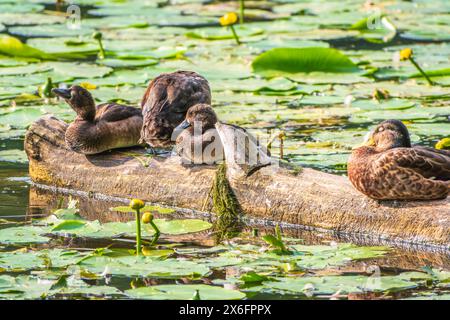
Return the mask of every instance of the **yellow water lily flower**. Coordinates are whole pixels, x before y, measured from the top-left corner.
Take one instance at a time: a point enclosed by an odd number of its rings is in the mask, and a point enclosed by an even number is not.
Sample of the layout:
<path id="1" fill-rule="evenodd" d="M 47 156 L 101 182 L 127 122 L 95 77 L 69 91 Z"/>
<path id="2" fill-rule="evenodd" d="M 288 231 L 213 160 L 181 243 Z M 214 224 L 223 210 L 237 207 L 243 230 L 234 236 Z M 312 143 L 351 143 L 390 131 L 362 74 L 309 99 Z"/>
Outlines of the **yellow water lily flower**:
<path id="1" fill-rule="evenodd" d="M 139 199 L 134 199 L 132 200 L 131 200 L 129 205 L 131 209 L 135 210 L 139 210 L 143 208 L 144 208 L 145 205 L 143 201 Z"/>
<path id="2" fill-rule="evenodd" d="M 222 26 L 229 26 L 234 24 L 238 21 L 238 17 L 236 13 L 232 12 L 226 14 L 219 19 L 219 21 Z"/>
<path id="3" fill-rule="evenodd" d="M 400 60 L 402 61 L 407 60 L 411 58 L 413 54 L 413 52 L 411 48 L 405 48 L 400 51 Z"/>
<path id="4" fill-rule="evenodd" d="M 145 212 L 142 216 L 142 221 L 144 224 L 148 224 L 153 221 L 153 214 L 149 212 Z"/>

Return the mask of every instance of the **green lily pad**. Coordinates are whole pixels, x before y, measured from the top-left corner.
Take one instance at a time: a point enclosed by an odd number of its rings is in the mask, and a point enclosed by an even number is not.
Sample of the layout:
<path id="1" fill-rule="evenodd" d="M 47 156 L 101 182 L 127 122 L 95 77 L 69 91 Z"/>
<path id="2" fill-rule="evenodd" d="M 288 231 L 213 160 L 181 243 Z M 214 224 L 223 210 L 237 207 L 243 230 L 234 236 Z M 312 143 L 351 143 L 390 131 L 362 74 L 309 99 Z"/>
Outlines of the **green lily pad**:
<path id="1" fill-rule="evenodd" d="M 263 288 L 268 289 L 285 291 L 291 293 L 316 295 L 321 294 L 326 294 L 331 295 L 339 291 L 343 294 L 348 293 L 399 291 L 414 288 L 418 286 L 415 282 L 405 280 L 392 276 L 371 277 L 361 276 L 324 276 L 322 277 L 279 278 L 278 281 L 267 281 L 263 282 Z"/>
<path id="2" fill-rule="evenodd" d="M 25 37 L 67 37 L 74 36 L 72 37 L 81 36 L 87 36 L 93 33 L 94 29 L 86 27 L 82 22 L 79 28 L 73 28 L 75 29 L 68 28 L 66 24 L 58 24 L 40 25 L 39 27 L 31 26 L 17 26 L 9 28 L 8 30 L 11 34 L 20 36 Z"/>
<path id="3" fill-rule="evenodd" d="M 253 70 L 258 73 L 268 76 L 280 76 L 288 74 L 317 72 L 344 73 L 350 73 L 361 71 L 352 61 L 338 50 L 329 48 L 313 47 L 308 48 L 278 48 L 270 50 L 262 54 L 255 59 L 252 64 Z"/>
<path id="4" fill-rule="evenodd" d="M 6 13 L 2 12 L 0 15 L 0 22 L 4 24 L 9 26 L 22 25 L 31 25 L 35 26 L 44 24 L 45 25 L 57 23 L 64 23 L 66 20 L 65 16 L 50 15 L 46 14 L 30 12 L 14 13 Z M 16 7 L 20 7 L 24 4 L 19 5 L 21 6 L 16 5 Z"/>
<path id="5" fill-rule="evenodd" d="M 47 237 L 41 235 L 46 234 L 48 230 L 44 228 L 33 226 L 19 226 L 17 227 L 12 227 L 8 228 L 0 229 L 0 243 L 5 244 L 17 244 L 40 243 L 47 243 L 50 239 Z"/>
<path id="6" fill-rule="evenodd" d="M 113 275 L 130 277 L 135 276 L 142 276 L 169 279 L 175 279 L 183 277 L 200 277 L 205 275 L 209 272 L 209 268 L 205 266 L 192 261 L 172 259 L 158 260 L 153 257 L 131 256 L 119 257 L 115 258 L 100 256 L 102 257 L 94 256 L 85 259 L 77 265 L 91 272 L 99 274 L 104 272 Z"/>
<path id="7" fill-rule="evenodd" d="M 5 275 L 0 275 L 0 298 L 9 300 L 26 299 L 43 299 L 49 292 L 51 288 L 55 281 L 49 280 L 42 280 L 36 277 L 31 276 L 23 275 L 16 277 L 9 276 Z"/>
<path id="8" fill-rule="evenodd" d="M 158 286 L 144 287 L 124 291 L 130 297 L 140 299 L 165 300 L 191 300 L 198 290 L 200 300 L 239 300 L 245 298 L 245 294 L 239 291 L 226 289 L 217 286 L 199 285 L 156 285 Z"/>
<path id="9" fill-rule="evenodd" d="M 153 59 L 144 59 L 146 60 L 138 59 L 117 59 L 107 58 L 109 59 L 97 60 L 97 64 L 106 66 L 114 68 L 132 68 L 148 66 L 157 64 L 158 62 L 157 60 Z"/>
<path id="10" fill-rule="evenodd" d="M 44 10 L 44 6 L 39 4 L 29 3 L 23 2 L 18 5 L 14 3 L 0 3 L 0 12 L 3 13 L 18 13 L 37 12 Z"/>
<path id="11" fill-rule="evenodd" d="M 111 73 L 113 69 L 108 67 L 95 65 L 95 64 L 82 63 L 64 62 L 48 62 L 44 64 L 44 65 L 53 69 L 53 72 L 61 76 L 65 76 L 73 78 L 92 78 L 103 77 Z"/>
<path id="12" fill-rule="evenodd" d="M 191 31 L 186 33 L 187 37 L 198 39 L 215 40 L 234 39 L 232 32 L 228 28 L 222 27 L 216 27 L 212 28 L 203 28 L 196 30 Z M 235 26 L 236 32 L 239 38 L 243 38 L 257 35 L 261 34 L 265 31 L 261 29 L 242 26 Z"/>

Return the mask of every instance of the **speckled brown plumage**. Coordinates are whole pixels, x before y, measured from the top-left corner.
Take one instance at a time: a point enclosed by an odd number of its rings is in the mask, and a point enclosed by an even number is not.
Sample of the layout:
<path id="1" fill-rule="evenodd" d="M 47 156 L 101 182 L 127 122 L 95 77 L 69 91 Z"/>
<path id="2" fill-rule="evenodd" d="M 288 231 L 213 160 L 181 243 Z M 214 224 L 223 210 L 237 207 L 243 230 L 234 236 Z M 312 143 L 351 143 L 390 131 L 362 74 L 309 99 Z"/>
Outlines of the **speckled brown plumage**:
<path id="1" fill-rule="evenodd" d="M 387 120 L 378 125 L 372 134 L 368 144 L 353 150 L 348 162 L 348 177 L 356 189 L 373 199 L 386 200 L 424 200 L 441 199 L 448 196 L 450 184 L 450 152 L 438 150 L 429 147 L 411 146 L 408 132 L 404 124 L 397 120 Z"/>
<path id="2" fill-rule="evenodd" d="M 146 143 L 153 147 L 168 147 L 176 142 L 172 138 L 173 130 L 184 120 L 188 109 L 193 106 L 200 103 L 211 104 L 211 94 L 208 82 L 205 78 L 194 72 L 186 71 L 177 71 L 172 73 L 161 74 L 150 82 L 141 103 L 144 122 L 141 134 L 141 141 Z"/>
<path id="3" fill-rule="evenodd" d="M 88 154 L 96 154 L 111 149 L 127 147 L 138 145 L 143 121 L 141 112 L 138 108 L 114 103 L 107 103 L 95 106 L 95 102 L 91 94 L 85 89 L 79 86 L 73 86 L 68 89 L 54 89 L 53 92 L 65 100 L 74 110 L 77 114 L 76 118 L 69 126 L 66 131 L 65 136 L 66 143 L 69 148 L 77 153 Z"/>

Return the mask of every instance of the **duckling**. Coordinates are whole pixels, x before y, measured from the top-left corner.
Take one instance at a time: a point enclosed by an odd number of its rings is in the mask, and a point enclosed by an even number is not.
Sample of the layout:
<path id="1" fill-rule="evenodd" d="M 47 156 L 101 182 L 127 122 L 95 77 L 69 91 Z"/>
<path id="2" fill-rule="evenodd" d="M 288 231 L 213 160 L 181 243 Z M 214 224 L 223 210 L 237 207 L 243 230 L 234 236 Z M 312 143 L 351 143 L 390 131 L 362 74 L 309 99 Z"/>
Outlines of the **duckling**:
<path id="1" fill-rule="evenodd" d="M 176 139 L 176 151 L 179 156 L 186 160 L 196 164 L 205 163 L 210 164 L 225 161 L 232 172 L 238 171 L 241 174 L 248 176 L 259 168 L 266 165 L 270 164 L 270 158 L 267 150 L 259 145 L 257 139 L 246 130 L 238 126 L 223 123 L 219 122 L 218 118 L 212 107 L 207 104 L 197 104 L 189 109 L 186 115 L 186 119 L 174 130 L 175 134 L 182 130 Z"/>
<path id="2" fill-rule="evenodd" d="M 140 137 L 140 132 L 143 123 L 141 110 L 131 106 L 122 105 L 114 103 L 106 103 L 96 106 L 93 98 L 90 92 L 81 86 L 75 85 L 68 89 L 53 89 L 52 92 L 66 101 L 78 115 L 75 119 L 69 126 L 66 131 L 65 136 L 66 143 L 71 150 L 75 152 L 88 155 L 97 154 L 111 149 L 129 147 L 137 145 Z"/>
<path id="3" fill-rule="evenodd" d="M 196 104 L 188 110 L 184 121 L 174 129 L 174 135 L 181 131 L 176 140 L 176 152 L 182 159 L 194 164 L 211 164 L 220 162 L 224 160 L 223 146 L 215 126 L 218 121 L 217 115 L 211 107 L 207 104 Z"/>
<path id="4" fill-rule="evenodd" d="M 211 92 L 208 82 L 205 78 L 194 72 L 188 71 L 177 71 L 172 73 L 165 73 L 158 76 L 150 82 L 141 102 L 142 112 L 144 118 L 144 122 L 141 133 L 141 143 L 145 142 L 152 147 L 166 148 L 174 144 L 172 137 L 173 130 L 183 121 L 189 108 L 197 104 L 211 104 Z"/>
<path id="5" fill-rule="evenodd" d="M 400 120 L 386 120 L 379 124 L 371 134 L 365 145 L 354 149 L 348 161 L 348 177 L 356 189 L 371 198 L 381 200 L 426 200 L 441 199 L 446 198 L 450 190 L 450 152 L 443 150 L 437 150 L 430 147 L 412 146 L 409 133 L 406 127 Z"/>

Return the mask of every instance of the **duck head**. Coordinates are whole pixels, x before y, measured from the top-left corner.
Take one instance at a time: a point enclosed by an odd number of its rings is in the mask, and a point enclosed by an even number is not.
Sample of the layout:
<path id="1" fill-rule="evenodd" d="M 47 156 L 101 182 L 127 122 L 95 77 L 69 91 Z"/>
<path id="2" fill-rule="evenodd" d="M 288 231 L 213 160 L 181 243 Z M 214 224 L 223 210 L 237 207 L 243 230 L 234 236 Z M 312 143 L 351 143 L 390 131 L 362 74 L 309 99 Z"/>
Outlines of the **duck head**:
<path id="1" fill-rule="evenodd" d="M 410 135 L 405 125 L 401 121 L 397 120 L 386 120 L 379 124 L 371 134 L 368 139 L 364 145 L 368 146 L 375 147 L 377 151 L 385 151 L 393 148 L 406 147 L 411 147 Z"/>
<path id="2" fill-rule="evenodd" d="M 201 131 L 202 133 L 210 129 L 215 127 L 215 124 L 219 121 L 216 114 L 211 106 L 207 104 L 197 104 L 188 109 L 185 119 L 180 125 L 175 128 L 175 131 L 181 130 L 188 129 L 188 128 L 193 130 L 193 126 L 197 125 L 201 126 Z"/>
<path id="3" fill-rule="evenodd" d="M 67 89 L 63 89 L 57 88 L 51 90 L 56 95 L 64 99 L 68 103 L 81 119 L 88 121 L 93 121 L 95 117 L 95 102 L 90 92 L 84 88 L 80 86 L 75 85 Z"/>

